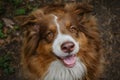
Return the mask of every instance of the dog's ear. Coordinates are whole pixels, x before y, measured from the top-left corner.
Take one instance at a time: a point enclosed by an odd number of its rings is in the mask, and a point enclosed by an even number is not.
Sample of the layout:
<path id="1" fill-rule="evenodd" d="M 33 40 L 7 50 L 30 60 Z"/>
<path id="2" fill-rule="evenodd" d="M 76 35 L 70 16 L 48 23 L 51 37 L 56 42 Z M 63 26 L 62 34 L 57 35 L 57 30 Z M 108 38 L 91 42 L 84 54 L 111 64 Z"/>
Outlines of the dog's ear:
<path id="1" fill-rule="evenodd" d="M 15 17 L 15 20 L 20 27 L 21 31 L 24 32 L 30 33 L 28 34 L 30 35 L 31 34 L 32 35 L 37 33 L 38 34 L 40 30 L 40 25 L 36 22 L 38 22 L 36 18 L 35 17 L 31 15 L 27 16 L 22 16 L 24 15 Z M 24 33 L 24 34 L 25 34 L 26 33 Z"/>
<path id="2" fill-rule="evenodd" d="M 15 17 L 14 19 L 17 23 L 19 25 L 22 27 L 23 27 L 32 23 L 36 23 L 40 22 L 43 16 L 43 14 L 42 10 L 37 9 L 39 10 L 34 11 L 27 16 L 25 15 Z"/>
<path id="3" fill-rule="evenodd" d="M 88 3 L 71 3 L 73 4 L 69 3 L 71 4 L 66 4 L 66 7 L 65 5 L 66 10 L 72 12 L 74 14 L 83 15 L 85 13 L 89 13 L 93 11 L 93 6 Z"/>
<path id="4" fill-rule="evenodd" d="M 34 11 L 27 16 L 19 16 L 15 17 L 15 20 L 21 28 L 21 30 L 23 34 L 23 48 L 24 46 L 23 51 L 24 55 L 29 56 L 33 54 L 35 54 L 35 49 L 37 48 L 39 41 L 41 38 L 40 34 L 43 33 L 44 30 L 42 30 L 46 27 L 41 27 L 41 22 L 43 15 L 42 17 L 42 13 L 41 10 L 37 10 L 35 11 Z"/>
<path id="5" fill-rule="evenodd" d="M 40 32 L 40 28 L 41 22 L 43 16 L 43 12 L 42 11 L 38 9 L 39 10 L 34 11 L 27 16 L 25 15 L 15 17 L 14 19 L 19 26 L 20 26 L 21 30 L 31 32 L 32 34 L 35 33 L 39 33 Z"/>
<path id="6" fill-rule="evenodd" d="M 13 19 L 16 21 L 18 25 L 22 27 L 23 26 L 32 21 L 32 18 L 30 16 L 20 15 L 22 16 L 18 16 Z"/>

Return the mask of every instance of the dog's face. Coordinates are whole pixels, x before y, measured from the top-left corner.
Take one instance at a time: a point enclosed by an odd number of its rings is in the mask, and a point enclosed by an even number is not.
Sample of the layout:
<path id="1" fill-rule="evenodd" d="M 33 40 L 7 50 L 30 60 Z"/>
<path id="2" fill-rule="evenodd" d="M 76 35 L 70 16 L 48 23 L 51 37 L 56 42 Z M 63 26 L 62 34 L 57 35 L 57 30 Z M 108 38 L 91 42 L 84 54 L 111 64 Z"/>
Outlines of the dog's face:
<path id="1" fill-rule="evenodd" d="M 41 41 L 40 43 L 42 43 L 38 46 L 40 46 L 38 49 L 38 52 L 40 52 L 39 50 L 41 50 L 40 47 L 41 49 L 41 45 L 44 49 L 44 51 L 49 51 L 47 52 L 45 54 L 50 55 L 51 55 L 50 53 L 55 56 L 63 62 L 65 66 L 69 67 L 73 67 L 75 63 L 76 59 L 76 54 L 78 53 L 80 44 L 79 43 L 77 39 L 77 37 L 81 36 L 80 35 L 76 24 L 74 23 L 72 22 L 74 22 L 71 17 L 72 16 L 68 14 L 64 14 L 59 17 L 59 16 L 52 14 L 49 15 L 45 18 L 49 19 L 44 21 L 48 21 L 47 25 L 46 25 L 48 29 L 45 30 L 43 36 L 44 37 Z M 48 46 L 49 44 L 49 47 L 46 48 L 46 46 Z M 45 53 L 40 53 L 43 54 Z"/>
<path id="2" fill-rule="evenodd" d="M 92 63 L 93 63 L 99 59 L 97 55 L 98 54 L 92 54 L 98 52 L 95 50 L 99 50 L 99 42 L 98 38 L 94 38 L 99 36 L 98 35 L 96 28 L 95 29 L 96 24 L 95 20 L 93 16 L 89 15 L 90 10 L 91 12 L 91 7 L 92 6 L 83 4 L 79 3 L 81 4 L 71 4 L 59 6 L 45 7 L 43 9 L 39 9 L 33 12 L 28 16 L 26 17 L 22 17 L 22 25 L 25 29 L 24 35 L 23 52 L 22 56 L 23 60 L 23 66 L 29 70 L 29 71 L 35 75 L 37 75 L 42 78 L 46 75 L 46 77 L 44 77 L 45 80 L 54 79 L 56 75 L 57 72 L 53 72 L 54 70 L 59 71 L 58 67 L 59 68 L 65 68 L 63 69 L 59 69 L 62 71 L 57 75 L 57 80 L 61 80 L 66 79 L 64 80 L 78 79 L 82 79 L 85 74 L 88 71 L 90 73 L 88 68 L 92 69 L 91 67 L 95 68 Z M 67 78 L 61 77 L 63 78 L 58 78 L 62 74 L 66 74 Z M 70 71 L 70 73 L 67 73 L 63 70 L 67 70 Z M 74 76 L 76 77 L 71 77 L 69 76 Z M 77 69 L 79 70 L 77 72 L 76 68 Z M 73 74 L 71 75 L 71 71 Z M 55 76 L 51 77 L 53 75 L 55 75 Z"/>

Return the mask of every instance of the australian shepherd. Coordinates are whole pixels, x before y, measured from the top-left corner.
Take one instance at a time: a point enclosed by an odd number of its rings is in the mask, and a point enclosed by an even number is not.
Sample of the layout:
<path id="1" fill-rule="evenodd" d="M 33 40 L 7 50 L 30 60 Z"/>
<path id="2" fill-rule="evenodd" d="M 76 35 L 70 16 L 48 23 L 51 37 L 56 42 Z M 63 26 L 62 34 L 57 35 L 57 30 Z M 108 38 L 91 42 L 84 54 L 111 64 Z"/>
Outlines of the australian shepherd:
<path id="1" fill-rule="evenodd" d="M 48 5 L 34 11 L 27 16 L 19 16 L 18 18 L 20 21 L 21 26 L 24 30 L 24 33 L 22 51 L 21 58 L 22 72 L 24 76 L 27 80 L 97 80 L 100 73 L 101 73 L 102 69 L 102 59 L 103 61 L 102 54 L 100 36 L 99 32 L 96 26 L 97 26 L 96 18 L 91 13 L 92 9 L 94 8 L 90 5 L 86 3 L 67 3 L 69 4 L 52 5 Z"/>

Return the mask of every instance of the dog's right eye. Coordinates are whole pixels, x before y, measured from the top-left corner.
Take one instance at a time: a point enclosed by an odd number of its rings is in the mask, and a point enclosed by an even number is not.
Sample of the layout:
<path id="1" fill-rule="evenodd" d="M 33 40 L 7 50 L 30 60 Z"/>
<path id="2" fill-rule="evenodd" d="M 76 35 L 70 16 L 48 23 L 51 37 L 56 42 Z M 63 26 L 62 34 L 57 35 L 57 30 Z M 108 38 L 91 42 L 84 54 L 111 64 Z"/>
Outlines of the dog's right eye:
<path id="1" fill-rule="evenodd" d="M 53 34 L 54 33 L 51 32 L 47 33 L 47 37 L 50 38 L 54 37 L 53 36 Z"/>
<path id="2" fill-rule="evenodd" d="M 54 35 L 52 31 L 48 31 L 50 32 L 47 32 L 46 36 L 46 40 L 49 42 L 51 42 L 54 37 Z"/>

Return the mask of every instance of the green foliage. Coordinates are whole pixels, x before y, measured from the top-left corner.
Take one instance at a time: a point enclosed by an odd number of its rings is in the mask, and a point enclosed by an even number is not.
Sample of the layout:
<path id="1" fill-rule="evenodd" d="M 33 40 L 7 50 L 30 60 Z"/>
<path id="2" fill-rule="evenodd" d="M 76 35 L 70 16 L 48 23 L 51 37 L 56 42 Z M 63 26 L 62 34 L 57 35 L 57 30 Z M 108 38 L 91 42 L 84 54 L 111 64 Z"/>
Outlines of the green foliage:
<path id="1" fill-rule="evenodd" d="M 3 25 L 0 21 L 0 30 L 3 26 Z"/>
<path id="2" fill-rule="evenodd" d="M 15 12 L 15 15 L 22 15 L 26 13 L 26 10 L 23 8 L 19 8 L 21 9 L 17 9 Z"/>
<path id="3" fill-rule="evenodd" d="M 12 58 L 10 54 L 8 53 L 3 56 L 0 56 L 0 70 L 1 68 L 6 75 L 7 75 L 11 74 L 15 72 L 15 69 L 11 66 L 11 62 Z"/>
<path id="4" fill-rule="evenodd" d="M 3 33 L 1 29 L 0 30 L 0 38 L 5 38 L 6 37 L 4 33 Z"/>
<path id="5" fill-rule="evenodd" d="M 3 24 L 0 22 L 0 38 L 5 38 L 6 36 L 2 31 Z"/>
<path id="6" fill-rule="evenodd" d="M 16 30 L 19 30 L 19 26 L 14 26 L 15 31 Z"/>

